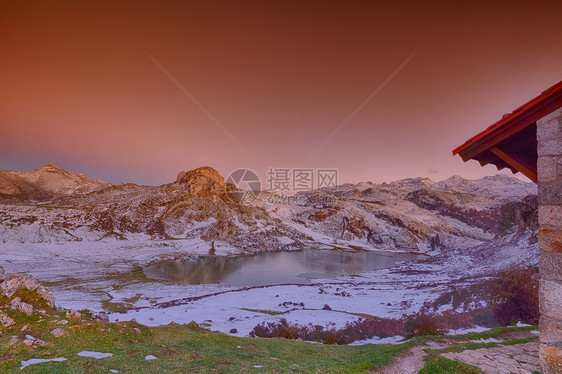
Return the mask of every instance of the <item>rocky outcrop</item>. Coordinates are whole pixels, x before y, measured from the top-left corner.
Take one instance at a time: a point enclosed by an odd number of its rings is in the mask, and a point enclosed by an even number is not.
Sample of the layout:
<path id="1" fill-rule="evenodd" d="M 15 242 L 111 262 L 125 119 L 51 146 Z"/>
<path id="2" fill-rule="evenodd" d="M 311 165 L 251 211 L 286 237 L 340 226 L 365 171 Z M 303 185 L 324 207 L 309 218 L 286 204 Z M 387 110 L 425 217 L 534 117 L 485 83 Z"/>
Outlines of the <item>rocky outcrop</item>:
<path id="1" fill-rule="evenodd" d="M 443 215 L 451 217 L 472 226 L 489 231 L 496 231 L 498 226 L 500 217 L 499 212 L 495 209 L 477 209 L 469 206 L 464 202 L 473 200 L 475 198 L 468 194 L 452 193 L 422 189 L 410 192 L 405 196 L 405 200 L 412 202 L 421 208 L 436 212 Z"/>
<path id="2" fill-rule="evenodd" d="M 528 195 L 521 201 L 507 203 L 502 206 L 500 210 L 500 217 L 498 231 L 502 234 L 515 231 L 520 231 L 528 229 L 534 232 L 538 231 L 538 200 L 536 195 Z"/>
<path id="3" fill-rule="evenodd" d="M 0 322 L 3 327 L 8 328 L 12 327 L 15 323 L 14 319 L 7 315 L 11 312 L 21 312 L 28 316 L 32 316 L 35 312 L 37 308 L 55 308 L 55 300 L 51 291 L 41 284 L 30 275 L 17 273 L 6 277 L 4 274 L 4 269 L 0 267 L 0 273 L 4 278 L 0 285 L 0 294 L 4 301 L 0 305 Z"/>
<path id="4" fill-rule="evenodd" d="M 16 273 L 8 276 L 0 285 L 0 293 L 4 296 L 10 299 L 20 290 L 35 291 L 39 299 L 42 299 L 49 307 L 54 308 L 55 306 L 55 300 L 52 292 L 30 275 L 26 274 Z M 17 297 L 12 300 L 12 302 L 16 301 L 16 305 L 21 305 L 21 299 Z"/>
<path id="5" fill-rule="evenodd" d="M 466 202 L 472 200 L 472 196 L 455 193 L 450 193 L 439 191 L 432 191 L 424 189 L 420 189 L 409 193 L 404 198 L 422 208 L 437 212 L 440 214 L 451 217 L 472 226 L 501 235 L 509 232 L 527 229 L 535 232 L 538 228 L 538 220 L 537 215 L 538 203 L 536 195 L 529 195 L 525 197 L 520 201 L 512 201 L 498 206 L 494 206 L 483 209 L 478 209 L 467 205 Z"/>
<path id="6" fill-rule="evenodd" d="M 322 222 L 326 220 L 327 218 L 335 215 L 338 213 L 336 209 L 322 209 L 316 211 L 312 213 L 308 216 L 308 219 L 313 221 Z"/>
<path id="7" fill-rule="evenodd" d="M 210 167 L 201 167 L 190 171 L 183 171 L 179 173 L 176 180 L 176 184 L 188 189 L 191 195 L 206 197 L 214 195 L 223 195 L 226 191 L 226 185 L 222 176 L 214 169 Z"/>

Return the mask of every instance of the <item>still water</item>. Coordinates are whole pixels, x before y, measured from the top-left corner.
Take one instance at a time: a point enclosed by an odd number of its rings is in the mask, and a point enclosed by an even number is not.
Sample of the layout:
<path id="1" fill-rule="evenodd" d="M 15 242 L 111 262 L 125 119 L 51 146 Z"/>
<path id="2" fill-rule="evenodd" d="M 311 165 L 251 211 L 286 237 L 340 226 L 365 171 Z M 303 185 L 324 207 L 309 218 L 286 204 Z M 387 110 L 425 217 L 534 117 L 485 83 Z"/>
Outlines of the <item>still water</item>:
<path id="1" fill-rule="evenodd" d="M 145 274 L 150 278 L 170 281 L 185 284 L 199 284 L 218 283 L 236 286 L 257 286 L 281 284 L 308 284 L 315 279 L 330 278 L 348 274 L 356 274 L 370 270 L 391 267 L 397 262 L 417 260 L 426 257 L 422 255 L 399 253 L 377 252 L 349 252 L 334 250 L 305 250 L 288 252 L 270 252 L 247 256 L 225 257 L 206 256 L 195 260 L 189 260 L 158 263 L 144 269 Z"/>

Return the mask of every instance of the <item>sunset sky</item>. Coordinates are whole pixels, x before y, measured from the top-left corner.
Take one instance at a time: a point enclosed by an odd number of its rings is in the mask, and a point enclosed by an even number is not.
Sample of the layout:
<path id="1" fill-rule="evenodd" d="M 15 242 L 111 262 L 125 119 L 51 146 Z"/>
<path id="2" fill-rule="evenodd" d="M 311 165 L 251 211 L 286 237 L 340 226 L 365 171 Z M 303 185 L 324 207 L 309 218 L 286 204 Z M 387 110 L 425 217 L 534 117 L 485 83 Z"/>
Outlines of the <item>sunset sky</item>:
<path id="1" fill-rule="evenodd" d="M 385 181 L 421 175 L 438 181 L 455 174 L 473 179 L 498 172 L 493 166 L 481 167 L 475 161 L 464 163 L 450 151 L 498 119 L 562 79 L 562 1 L 265 1 L 18 1 L 0 0 L 0 169 L 27 170 L 49 163 L 114 183 L 162 184 L 174 180 L 178 172 L 209 164 L 225 176 L 235 168 L 251 168 L 264 177 L 270 167 L 299 168 L 338 168 L 340 182 Z"/>

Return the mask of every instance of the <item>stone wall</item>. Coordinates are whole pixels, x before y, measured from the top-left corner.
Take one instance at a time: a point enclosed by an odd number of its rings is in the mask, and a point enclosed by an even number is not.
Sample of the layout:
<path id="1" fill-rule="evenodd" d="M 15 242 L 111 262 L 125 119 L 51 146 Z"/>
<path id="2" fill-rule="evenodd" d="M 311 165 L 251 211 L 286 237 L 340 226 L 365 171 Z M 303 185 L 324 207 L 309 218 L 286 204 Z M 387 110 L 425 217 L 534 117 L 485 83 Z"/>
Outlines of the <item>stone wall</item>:
<path id="1" fill-rule="evenodd" d="M 562 108 L 537 121 L 538 179 L 539 219 L 539 247 L 541 252 L 540 265 L 541 282 L 540 287 L 540 359 L 543 374 L 562 373 Z"/>

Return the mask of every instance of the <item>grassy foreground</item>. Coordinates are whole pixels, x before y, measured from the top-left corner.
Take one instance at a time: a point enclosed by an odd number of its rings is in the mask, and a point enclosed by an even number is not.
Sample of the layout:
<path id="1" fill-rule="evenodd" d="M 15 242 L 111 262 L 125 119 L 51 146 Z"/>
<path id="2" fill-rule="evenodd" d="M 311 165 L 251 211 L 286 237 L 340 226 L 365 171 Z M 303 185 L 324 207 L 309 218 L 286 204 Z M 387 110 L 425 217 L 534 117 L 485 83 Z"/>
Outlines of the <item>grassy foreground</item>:
<path id="1" fill-rule="evenodd" d="M 57 326 L 47 320 L 35 323 L 25 331 L 3 331 L 0 337 L 0 373 L 108 373 L 111 369 L 124 373 L 246 373 L 253 372 L 282 373 L 303 372 L 326 373 L 351 373 L 364 372 L 368 369 L 379 368 L 391 362 L 393 357 L 411 347 L 411 343 L 399 345 L 372 345 L 364 346 L 326 345 L 280 339 L 250 338 L 238 338 L 202 329 L 195 325 L 172 325 L 148 328 L 133 322 L 115 323 L 111 324 L 95 321 L 73 323 L 63 326 L 69 333 L 56 339 L 50 332 Z M 35 348 L 29 347 L 20 342 L 8 345 L 11 336 L 16 335 L 22 338 L 27 334 L 42 339 L 47 345 Z M 20 371 L 20 362 L 34 358 L 51 358 L 65 357 L 68 361 L 43 363 L 29 366 Z M 84 350 L 114 353 L 112 357 L 100 359 L 79 357 L 77 353 Z M 155 355 L 157 360 L 145 361 L 145 355 Z"/>
<path id="2" fill-rule="evenodd" d="M 497 346 L 501 344 L 518 344 L 535 340 L 537 336 L 518 340 L 507 340 L 501 343 L 478 343 L 471 340 L 501 337 L 507 333 L 519 330 L 530 331 L 537 327 L 501 327 L 479 333 L 472 333 L 461 336 L 428 336 L 414 338 L 400 345 L 373 345 L 357 346 L 316 344 L 278 338 L 238 338 L 200 328 L 197 324 L 145 327 L 133 321 L 129 322 L 109 323 L 94 320 L 85 313 L 81 318 L 68 318 L 63 311 L 55 311 L 41 318 L 36 315 L 29 317 L 19 312 L 11 312 L 11 316 L 16 320 L 16 325 L 9 329 L 0 329 L 0 373 L 108 373 L 117 370 L 121 373 L 361 373 L 390 364 L 396 356 L 419 344 L 423 344 L 428 340 L 450 343 L 448 348 L 427 351 L 423 373 L 480 373 L 478 369 L 465 364 L 440 357 L 438 353 Z M 49 359 L 63 356 L 67 361 L 40 363 L 20 370 L 21 362 L 35 358 Z M 93 351 L 114 354 L 111 358 L 96 359 L 76 356 L 80 351 Z M 42 346 L 27 346 L 23 341 L 28 334 L 45 342 Z M 53 329 L 61 327 L 68 332 L 59 338 L 52 335 Z M 147 355 L 156 356 L 156 360 L 144 360 Z M 18 337 L 18 342 L 10 343 L 13 337 Z M 64 325 L 58 325 L 59 321 L 69 321 Z"/>

